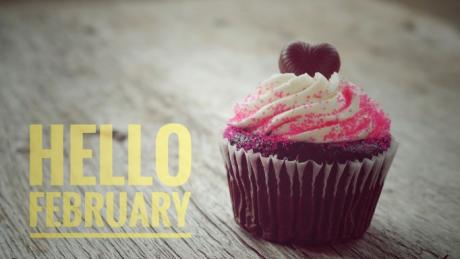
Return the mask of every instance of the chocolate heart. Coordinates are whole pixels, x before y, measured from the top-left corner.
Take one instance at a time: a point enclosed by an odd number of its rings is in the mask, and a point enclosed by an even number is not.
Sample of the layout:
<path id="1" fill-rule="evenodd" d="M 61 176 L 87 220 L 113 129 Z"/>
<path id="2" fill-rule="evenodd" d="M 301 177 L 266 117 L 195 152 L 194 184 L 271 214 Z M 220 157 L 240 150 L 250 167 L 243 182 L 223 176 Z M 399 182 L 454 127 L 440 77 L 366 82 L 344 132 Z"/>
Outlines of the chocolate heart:
<path id="1" fill-rule="evenodd" d="M 299 41 L 290 44 L 285 48 L 281 52 L 279 60 L 279 68 L 281 73 L 293 73 L 296 75 L 300 75 L 306 73 L 313 77 L 317 71 L 329 79 L 334 72 L 338 72 L 340 68 L 340 58 L 338 52 L 332 45 L 325 43 L 314 45 Z"/>

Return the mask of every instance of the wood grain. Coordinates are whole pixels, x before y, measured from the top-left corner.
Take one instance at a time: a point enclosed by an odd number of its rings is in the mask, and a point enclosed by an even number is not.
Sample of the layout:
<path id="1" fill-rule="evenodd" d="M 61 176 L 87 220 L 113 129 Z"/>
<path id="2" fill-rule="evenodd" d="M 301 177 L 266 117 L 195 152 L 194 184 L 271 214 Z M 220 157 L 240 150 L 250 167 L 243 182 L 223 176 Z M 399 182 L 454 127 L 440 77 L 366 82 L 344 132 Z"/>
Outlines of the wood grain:
<path id="1" fill-rule="evenodd" d="M 460 72 L 460 36 L 457 30 L 432 18 L 387 2 L 365 1 L 291 1 L 287 2 L 245 1 L 220 2 L 203 0 L 186 2 L 81 2 L 4 3 L 0 5 L 0 231 L 0 258 L 142 258 L 204 258 L 319 258 L 336 257 L 361 258 L 460 258 L 460 176 L 460 135 L 460 90 L 458 80 Z M 220 135 L 234 103 L 254 88 L 258 82 L 277 71 L 277 56 L 283 44 L 298 39 L 314 42 L 329 42 L 337 46 L 342 58 L 342 77 L 363 86 L 380 103 L 393 119 L 392 130 L 401 145 L 389 175 L 371 226 L 363 238 L 352 242 L 322 247 L 304 247 L 274 244 L 253 238 L 237 227 L 233 219 L 223 164 L 218 149 Z M 169 122 L 183 123 L 191 130 L 193 142 L 193 159 L 191 180 L 177 191 L 192 191 L 192 199 L 187 218 L 187 231 L 193 233 L 193 238 L 173 240 L 151 239 L 65 239 L 61 240 L 29 239 L 28 234 L 28 192 L 41 189 L 28 186 L 28 125 L 33 124 L 111 123 L 118 133 L 114 147 L 114 171 L 120 175 L 126 173 L 127 147 L 126 135 L 129 122 L 142 124 L 143 152 L 143 172 L 154 174 L 154 138 L 158 127 Z M 98 175 L 98 137 L 85 138 L 85 145 L 95 150 L 95 158 L 84 165 L 86 174 Z M 157 183 L 150 187 L 125 187 L 113 188 L 131 193 L 137 191 L 173 191 Z M 75 187 L 50 188 L 56 191 L 107 191 L 102 187 Z M 118 231 L 128 232 L 134 229 L 124 228 Z"/>

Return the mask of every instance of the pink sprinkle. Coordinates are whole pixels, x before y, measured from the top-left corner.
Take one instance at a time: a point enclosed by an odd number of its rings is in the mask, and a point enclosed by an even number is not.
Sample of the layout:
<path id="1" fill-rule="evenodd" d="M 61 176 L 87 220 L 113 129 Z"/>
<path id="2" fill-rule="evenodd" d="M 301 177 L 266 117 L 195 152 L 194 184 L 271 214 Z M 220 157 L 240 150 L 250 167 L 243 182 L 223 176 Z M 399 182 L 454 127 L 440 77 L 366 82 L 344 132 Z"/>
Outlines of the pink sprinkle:
<path id="1" fill-rule="evenodd" d="M 339 109 L 327 114 L 314 114 L 308 113 L 309 105 L 305 106 L 307 110 L 305 115 L 290 117 L 276 124 L 273 130 L 284 125 L 288 125 L 288 132 L 279 137 L 284 138 L 305 132 L 328 127 L 332 128 L 324 137 L 324 142 L 336 142 L 354 140 L 359 138 L 362 133 L 373 127 L 367 138 L 375 138 L 382 137 L 389 134 L 390 128 L 390 120 L 374 101 L 365 94 L 357 87 L 349 83 L 341 82 L 339 86 L 341 92 L 336 101 L 342 104 Z M 272 118 L 277 115 L 306 103 L 295 103 L 289 106 L 280 103 L 272 107 L 271 115 L 263 118 L 259 120 L 251 119 L 253 125 L 251 128 L 256 132 L 267 133 L 268 126 Z M 348 108 L 352 103 L 353 97 L 359 98 L 359 111 L 351 117 L 345 120 L 333 119 L 324 120 L 325 116 L 339 114 Z M 259 110 L 261 107 L 248 108 L 244 103 L 235 106 L 235 115 L 229 122 L 238 122 L 249 117 Z M 272 86 L 268 86 L 264 89 L 261 87 L 257 90 L 255 95 L 246 98 L 258 98 L 268 90 Z M 282 91 L 272 93 L 277 99 L 285 97 L 286 93 Z M 321 91 L 312 96 L 314 98 L 322 98 Z M 268 98 L 267 103 L 274 101 L 273 98 Z M 308 95 L 307 100 L 311 98 Z"/>

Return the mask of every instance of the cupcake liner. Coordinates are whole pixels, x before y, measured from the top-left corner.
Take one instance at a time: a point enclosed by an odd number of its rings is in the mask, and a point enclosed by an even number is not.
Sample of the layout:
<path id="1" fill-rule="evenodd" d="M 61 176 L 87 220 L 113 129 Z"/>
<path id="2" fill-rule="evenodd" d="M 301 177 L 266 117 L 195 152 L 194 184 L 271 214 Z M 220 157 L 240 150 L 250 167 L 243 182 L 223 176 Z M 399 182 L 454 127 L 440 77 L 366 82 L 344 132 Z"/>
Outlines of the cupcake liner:
<path id="1" fill-rule="evenodd" d="M 342 163 L 326 163 L 320 164 L 310 160 L 303 162 L 284 160 L 279 159 L 274 156 L 265 157 L 258 153 L 237 148 L 224 139 L 221 145 L 221 150 L 225 163 L 230 194 L 235 221 L 242 227 L 252 234 L 271 241 L 284 243 L 289 242 L 311 244 L 319 244 L 343 241 L 362 236 L 369 226 L 388 171 L 397 149 L 398 145 L 394 139 L 390 148 L 386 151 L 369 159 L 349 161 Z"/>

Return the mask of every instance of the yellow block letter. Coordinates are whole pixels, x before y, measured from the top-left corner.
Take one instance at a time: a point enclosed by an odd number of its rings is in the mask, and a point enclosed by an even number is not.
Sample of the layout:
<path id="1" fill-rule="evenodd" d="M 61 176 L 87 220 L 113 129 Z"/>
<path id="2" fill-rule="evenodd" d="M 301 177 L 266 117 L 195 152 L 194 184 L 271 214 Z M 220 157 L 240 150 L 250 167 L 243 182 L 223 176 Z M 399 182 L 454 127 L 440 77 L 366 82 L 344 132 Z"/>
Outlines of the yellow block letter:
<path id="1" fill-rule="evenodd" d="M 144 197 L 142 192 L 136 192 L 134 198 L 129 224 L 130 227 L 136 227 L 138 221 L 141 220 L 141 225 L 144 227 L 148 227 L 148 220 L 147 211 L 146 209 Z"/>
<path id="2" fill-rule="evenodd" d="M 37 227 L 38 217 L 37 213 L 43 210 L 41 206 L 38 203 L 38 199 L 44 197 L 44 193 L 42 192 L 30 192 L 29 195 L 29 226 L 32 227 Z"/>
<path id="3" fill-rule="evenodd" d="M 101 125 L 100 128 L 100 181 L 101 185 L 124 185 L 124 178 L 120 176 L 113 176 L 112 155 L 113 157 L 112 146 L 112 125 Z"/>
<path id="4" fill-rule="evenodd" d="M 156 138 L 156 169 L 158 177 L 163 184 L 173 187 L 182 185 L 188 180 L 191 170 L 191 137 L 187 128 L 181 124 L 167 124 L 160 128 Z M 179 148 L 178 156 L 179 162 L 178 171 L 176 176 L 172 176 L 169 174 L 168 149 L 169 136 L 173 133 L 177 135 Z"/>
<path id="5" fill-rule="evenodd" d="M 128 126 L 128 181 L 129 185 L 152 185 L 152 177 L 145 177 L 141 175 L 141 126 L 137 124 L 133 124 Z"/>
<path id="6" fill-rule="evenodd" d="M 54 213 L 58 211 L 59 211 L 59 207 L 54 206 L 54 200 L 61 197 L 61 193 L 59 192 L 47 192 L 46 195 L 46 227 L 58 227 L 61 225 L 60 222 L 55 221 L 54 218 Z"/>
<path id="7" fill-rule="evenodd" d="M 171 225 L 168 214 L 168 210 L 170 206 L 170 197 L 167 193 L 163 192 L 155 192 L 153 193 L 152 194 L 152 226 L 155 227 L 159 227 L 160 225 L 160 216 L 163 220 L 163 227 L 170 227 Z"/>
<path id="8" fill-rule="evenodd" d="M 80 212 L 81 199 L 80 194 L 75 192 L 64 192 L 63 195 L 63 226 L 66 227 L 75 227 L 80 225 L 81 221 L 81 210 Z M 71 214 L 73 214 L 73 220 L 71 220 Z M 72 205 L 71 201 L 72 199 L 73 203 Z"/>
<path id="9" fill-rule="evenodd" d="M 115 220 L 114 205 L 114 193 L 109 191 L 106 195 L 106 209 L 107 213 L 106 214 L 107 218 L 106 219 L 109 226 L 113 228 L 117 228 L 121 227 L 125 224 L 127 216 L 127 193 L 125 192 L 120 192 L 119 195 L 119 207 L 118 205 L 119 210 L 118 217 L 118 221 Z"/>
<path id="10" fill-rule="evenodd" d="M 180 194 L 176 192 L 173 192 L 172 197 L 173 195 L 173 200 L 177 214 L 177 217 L 178 227 L 183 227 L 185 226 L 185 222 L 186 210 L 187 210 L 191 194 L 190 192 L 185 192 L 181 202 L 180 195 Z"/>
<path id="11" fill-rule="evenodd" d="M 43 149 L 42 124 L 31 124 L 29 131 L 29 148 L 30 152 L 29 157 L 30 161 L 29 166 L 29 181 L 30 185 L 43 185 L 43 175 L 42 160 L 48 157 L 51 161 L 51 185 L 63 185 L 63 125 L 51 125 L 50 139 L 50 149 Z"/>
<path id="12" fill-rule="evenodd" d="M 93 227 L 93 216 L 94 214 L 95 222 L 95 226 L 99 227 L 103 227 L 104 226 L 101 214 L 101 210 L 103 207 L 103 199 L 102 194 L 95 192 L 88 192 L 86 193 L 85 194 L 85 227 Z M 93 203 L 94 200 L 94 205 Z"/>
<path id="13" fill-rule="evenodd" d="M 92 150 L 83 148 L 83 134 L 88 133 L 96 133 L 96 125 L 92 124 L 91 125 L 83 124 L 78 124 L 74 125 L 71 125 L 70 132 L 70 144 L 71 148 L 70 157 L 71 158 L 70 165 L 70 181 L 71 185 L 96 185 L 96 178 L 93 176 L 84 176 L 83 171 L 83 159 L 92 157 Z"/>

